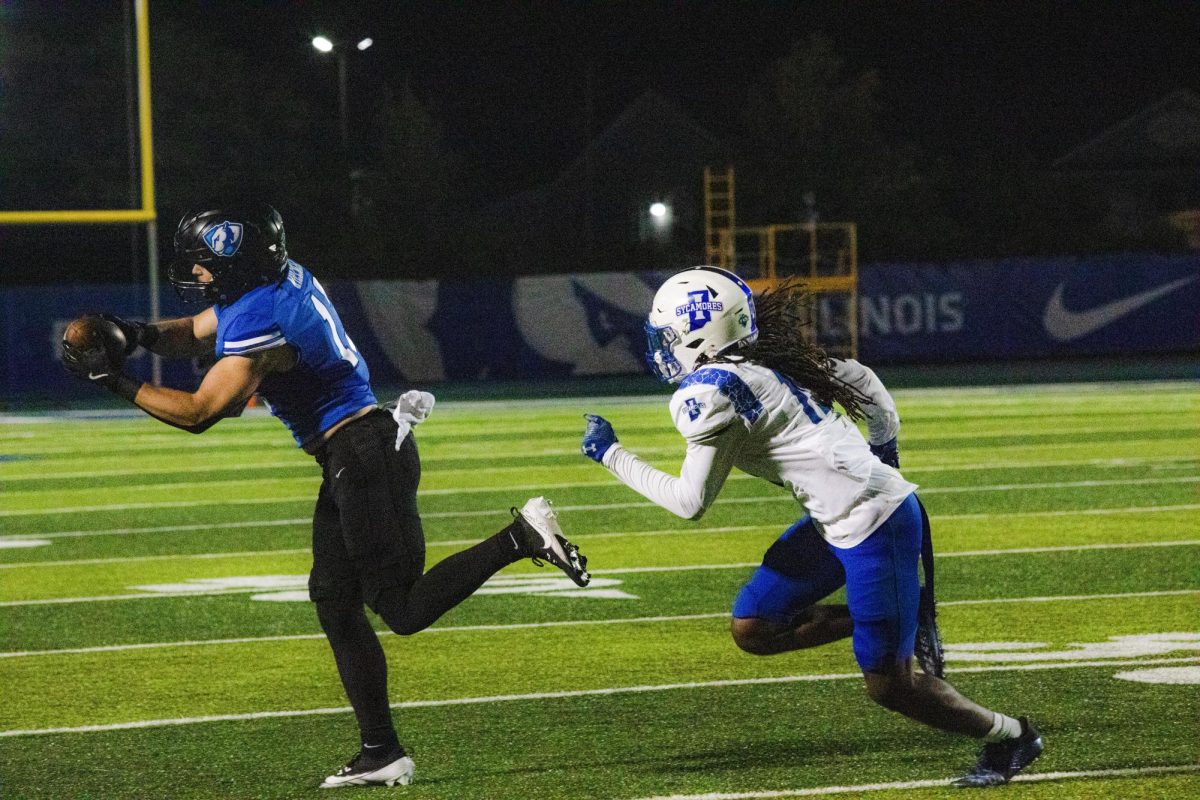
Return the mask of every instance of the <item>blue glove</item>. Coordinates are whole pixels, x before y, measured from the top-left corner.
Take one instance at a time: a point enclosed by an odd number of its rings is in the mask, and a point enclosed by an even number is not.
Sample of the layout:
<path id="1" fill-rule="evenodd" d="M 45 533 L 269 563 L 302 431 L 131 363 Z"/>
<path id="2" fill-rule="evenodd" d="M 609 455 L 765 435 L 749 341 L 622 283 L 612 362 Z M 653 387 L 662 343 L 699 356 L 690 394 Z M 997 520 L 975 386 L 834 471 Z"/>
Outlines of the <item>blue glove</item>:
<path id="1" fill-rule="evenodd" d="M 870 451 L 883 463 L 894 468 L 899 468 L 899 461 L 897 439 L 893 438 L 887 442 L 878 445 L 870 444 Z"/>
<path id="2" fill-rule="evenodd" d="M 590 414 L 584 414 L 587 424 L 582 440 L 581 447 L 582 453 L 598 463 L 602 463 L 603 457 L 610 447 L 618 441 L 617 437 L 610 423 L 602 417 Z"/>

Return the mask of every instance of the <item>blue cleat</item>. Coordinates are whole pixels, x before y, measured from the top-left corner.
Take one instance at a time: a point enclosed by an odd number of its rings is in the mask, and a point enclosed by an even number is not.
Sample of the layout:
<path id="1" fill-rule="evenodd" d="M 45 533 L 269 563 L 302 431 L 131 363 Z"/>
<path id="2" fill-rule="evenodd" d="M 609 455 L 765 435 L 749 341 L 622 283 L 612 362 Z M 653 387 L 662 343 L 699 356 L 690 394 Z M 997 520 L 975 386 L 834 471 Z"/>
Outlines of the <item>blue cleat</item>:
<path id="1" fill-rule="evenodd" d="M 953 781 L 951 785 L 961 788 L 982 788 L 1006 784 L 1015 775 L 1039 757 L 1044 749 L 1044 743 L 1038 732 L 1030 725 L 1025 717 L 1020 717 L 1022 731 L 1021 735 L 1014 739 L 984 744 L 979 753 L 976 764 L 970 772 Z"/>

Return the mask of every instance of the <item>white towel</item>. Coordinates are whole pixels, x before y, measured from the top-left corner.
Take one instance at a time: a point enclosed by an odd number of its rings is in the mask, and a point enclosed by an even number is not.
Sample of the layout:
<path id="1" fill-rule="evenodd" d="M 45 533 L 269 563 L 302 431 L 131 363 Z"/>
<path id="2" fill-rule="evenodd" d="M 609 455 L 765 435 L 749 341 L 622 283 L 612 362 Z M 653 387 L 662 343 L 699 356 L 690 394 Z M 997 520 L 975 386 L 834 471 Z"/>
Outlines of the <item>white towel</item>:
<path id="1" fill-rule="evenodd" d="M 419 424 L 428 418 L 435 404 L 435 398 L 431 393 L 415 390 L 409 390 L 397 399 L 395 407 L 392 411 L 392 415 L 398 426 L 397 436 L 395 442 L 395 450 L 399 450 L 403 441 L 409 434 L 413 426 Z"/>

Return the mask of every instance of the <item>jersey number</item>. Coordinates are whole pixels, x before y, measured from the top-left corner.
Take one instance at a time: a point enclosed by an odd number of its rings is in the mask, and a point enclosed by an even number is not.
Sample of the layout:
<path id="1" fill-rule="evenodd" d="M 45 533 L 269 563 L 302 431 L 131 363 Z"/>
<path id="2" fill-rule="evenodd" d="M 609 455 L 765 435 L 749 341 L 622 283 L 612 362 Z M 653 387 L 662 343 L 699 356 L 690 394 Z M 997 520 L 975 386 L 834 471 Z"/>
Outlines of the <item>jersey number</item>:
<path id="1" fill-rule="evenodd" d="M 344 345 L 340 337 L 332 314 L 326 305 L 313 293 L 310 297 L 317 312 L 325 321 L 329 327 L 332 341 L 338 350 L 342 358 L 348 362 L 352 367 L 356 367 L 359 361 L 356 347 L 346 334 Z"/>
<path id="2" fill-rule="evenodd" d="M 813 424 L 817 424 L 824 419 L 831 409 L 813 401 L 809 392 L 799 387 L 787 376 L 775 370 L 775 375 L 789 390 L 798 401 L 806 415 Z"/>

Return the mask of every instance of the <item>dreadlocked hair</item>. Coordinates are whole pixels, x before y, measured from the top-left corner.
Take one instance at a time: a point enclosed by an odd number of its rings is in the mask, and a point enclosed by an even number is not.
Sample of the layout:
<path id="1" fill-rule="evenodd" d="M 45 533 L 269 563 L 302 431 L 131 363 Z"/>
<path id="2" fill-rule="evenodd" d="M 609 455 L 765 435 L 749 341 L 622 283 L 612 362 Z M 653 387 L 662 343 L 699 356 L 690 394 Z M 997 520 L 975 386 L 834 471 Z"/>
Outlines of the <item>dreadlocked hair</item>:
<path id="1" fill-rule="evenodd" d="M 809 391 L 819 403 L 829 406 L 836 402 L 850 419 L 857 420 L 864 417 L 863 405 L 870 405 L 870 399 L 835 375 L 830 357 L 816 341 L 811 329 L 813 322 L 811 313 L 813 296 L 800 281 L 787 280 L 755 297 L 758 333 L 757 341 L 730 354 L 730 360 L 750 360 L 783 374 Z"/>

